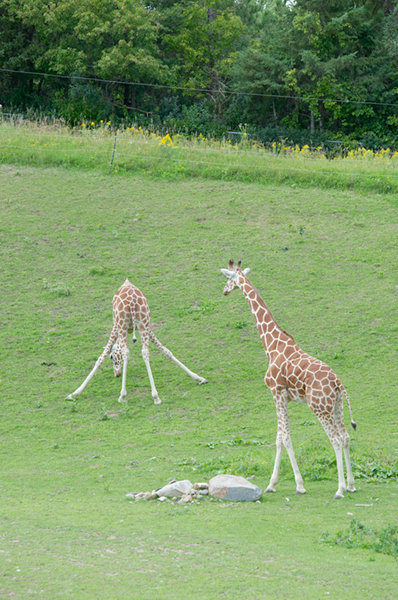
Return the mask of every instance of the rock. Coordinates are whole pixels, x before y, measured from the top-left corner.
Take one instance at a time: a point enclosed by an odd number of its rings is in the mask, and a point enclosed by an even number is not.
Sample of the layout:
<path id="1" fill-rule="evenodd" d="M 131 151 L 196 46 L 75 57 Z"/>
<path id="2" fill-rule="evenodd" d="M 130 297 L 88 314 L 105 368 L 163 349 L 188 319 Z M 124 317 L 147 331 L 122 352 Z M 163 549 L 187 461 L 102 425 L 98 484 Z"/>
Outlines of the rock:
<path id="1" fill-rule="evenodd" d="M 159 496 L 164 496 L 173 498 L 174 497 L 180 497 L 186 494 L 189 494 L 192 490 L 192 483 L 188 480 L 180 480 L 182 481 L 177 481 L 168 484 L 160 489 L 156 490 L 156 494 Z"/>
<path id="2" fill-rule="evenodd" d="M 177 503 L 180 504 L 184 504 L 188 502 L 192 501 L 192 495 L 190 494 L 184 494 L 178 501 Z"/>
<path id="3" fill-rule="evenodd" d="M 222 474 L 212 478 L 209 483 L 209 494 L 216 498 L 237 502 L 244 501 L 257 501 L 261 496 L 261 489 L 257 486 L 253 484 L 246 479 L 242 477 L 232 475 Z"/>
<path id="4" fill-rule="evenodd" d="M 191 494 L 200 499 L 206 496 L 208 496 L 209 492 L 208 489 L 195 490 L 195 489 L 191 492 L 193 493 Z"/>
<path id="5" fill-rule="evenodd" d="M 195 483 L 193 487 L 194 487 L 195 490 L 208 490 L 209 484 L 205 482 L 201 482 L 203 483 Z"/>
<path id="6" fill-rule="evenodd" d="M 129 500 L 136 500 L 134 501 L 143 500 L 151 500 L 157 498 L 158 498 L 158 494 L 154 491 L 150 492 L 149 491 L 145 492 L 131 492 L 126 494 L 126 498 Z"/>
<path id="7" fill-rule="evenodd" d="M 136 496 L 139 492 L 132 492 L 130 493 L 126 493 L 126 498 L 129 500 L 134 500 Z"/>

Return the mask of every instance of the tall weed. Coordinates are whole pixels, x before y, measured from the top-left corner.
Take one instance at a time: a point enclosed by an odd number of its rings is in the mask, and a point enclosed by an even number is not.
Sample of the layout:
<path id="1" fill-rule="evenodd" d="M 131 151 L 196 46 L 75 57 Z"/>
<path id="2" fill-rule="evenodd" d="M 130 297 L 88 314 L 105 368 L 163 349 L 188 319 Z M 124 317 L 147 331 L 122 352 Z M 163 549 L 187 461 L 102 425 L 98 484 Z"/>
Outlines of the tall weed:
<path id="1" fill-rule="evenodd" d="M 329 543 L 337 545 L 341 545 L 348 548 L 359 548 L 371 550 L 398 558 L 398 526 L 387 526 L 378 530 L 365 525 L 354 519 L 352 519 L 348 529 L 339 531 L 335 535 L 325 532 L 321 538 L 321 542 Z"/>

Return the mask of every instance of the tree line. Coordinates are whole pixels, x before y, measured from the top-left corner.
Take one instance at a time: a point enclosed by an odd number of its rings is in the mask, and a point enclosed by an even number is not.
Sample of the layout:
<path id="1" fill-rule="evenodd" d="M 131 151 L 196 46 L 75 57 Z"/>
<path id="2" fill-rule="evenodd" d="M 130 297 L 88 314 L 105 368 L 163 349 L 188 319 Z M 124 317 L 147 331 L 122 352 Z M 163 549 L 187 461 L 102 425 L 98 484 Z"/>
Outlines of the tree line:
<path id="1" fill-rule="evenodd" d="M 87 120 L 100 122 L 124 120 L 180 132 L 219 136 L 230 130 L 247 132 L 263 140 L 286 139 L 294 143 L 324 143 L 328 140 L 356 140 L 368 147 L 398 146 L 398 5 L 396 0 L 18 0 L 2 0 L 0 7 L 0 100 L 4 110 L 57 115 L 73 126 Z"/>

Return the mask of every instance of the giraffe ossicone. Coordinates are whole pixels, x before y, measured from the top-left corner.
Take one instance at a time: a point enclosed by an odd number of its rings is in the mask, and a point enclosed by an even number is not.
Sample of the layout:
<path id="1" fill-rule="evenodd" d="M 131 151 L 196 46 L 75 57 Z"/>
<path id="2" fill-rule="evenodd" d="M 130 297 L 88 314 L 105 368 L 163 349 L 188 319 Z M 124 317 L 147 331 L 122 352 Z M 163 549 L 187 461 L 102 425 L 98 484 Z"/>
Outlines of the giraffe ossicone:
<path id="1" fill-rule="evenodd" d="M 127 333 L 133 333 L 133 342 L 137 341 L 135 335 L 136 327 L 139 331 L 142 347 L 142 356 L 144 360 L 150 382 L 153 400 L 156 405 L 161 403 L 154 381 L 149 360 L 149 340 L 153 343 L 157 349 L 181 368 L 188 375 L 200 384 L 208 383 L 206 379 L 198 375 L 189 369 L 172 354 L 155 336 L 150 326 L 150 312 L 147 300 L 144 294 L 127 279 L 113 297 L 113 327 L 108 341 L 102 353 L 97 360 L 92 370 L 80 386 L 68 396 L 66 400 L 72 400 L 80 395 L 94 375 L 102 365 L 108 356 L 112 359 L 115 378 L 122 374 L 122 387 L 118 402 L 123 402 L 127 395 L 126 384 L 127 367 L 129 356 L 129 351 L 127 343 Z"/>
<path id="2" fill-rule="evenodd" d="M 281 328 L 274 319 L 271 312 L 246 276 L 249 271 L 241 269 L 241 260 L 234 266 L 234 261 L 230 259 L 228 269 L 220 269 L 228 279 L 222 294 L 227 295 L 237 287 L 241 290 L 251 309 L 268 359 L 268 368 L 264 380 L 273 395 L 276 409 L 278 425 L 276 441 L 276 456 L 273 471 L 266 492 L 274 492 L 278 481 L 282 449 L 286 449 L 294 472 L 297 494 L 302 494 L 306 492 L 291 442 L 288 407 L 289 401 L 305 402 L 317 417 L 324 429 L 335 451 L 338 475 L 338 488 L 334 498 L 343 498 L 345 491 L 355 492 L 354 481 L 350 459 L 349 446 L 350 439 L 344 423 L 343 406 L 343 395 L 347 401 L 352 427 L 356 428 L 352 415 L 349 397 L 343 385 L 331 368 L 320 360 L 309 355 L 298 346 L 291 335 Z M 345 480 L 343 462 L 343 452 L 345 458 L 347 477 L 347 486 Z"/>

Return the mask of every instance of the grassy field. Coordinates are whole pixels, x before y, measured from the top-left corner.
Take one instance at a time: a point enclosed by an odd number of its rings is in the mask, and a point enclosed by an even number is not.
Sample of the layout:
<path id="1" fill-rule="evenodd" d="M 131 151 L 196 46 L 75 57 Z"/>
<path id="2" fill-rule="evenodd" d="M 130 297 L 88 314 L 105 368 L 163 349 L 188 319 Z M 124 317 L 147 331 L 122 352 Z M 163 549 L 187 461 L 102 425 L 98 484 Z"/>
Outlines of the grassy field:
<path id="1" fill-rule="evenodd" d="M 256 183 L 215 178 L 161 173 L 159 177 L 142 169 L 114 172 L 98 168 L 55 167 L 50 159 L 39 166 L 29 155 L 10 156 L 3 147 L 0 169 L 2 329 L 0 456 L 0 598 L 144 599 L 197 597 L 206 599 L 381 598 L 397 598 L 397 520 L 398 514 L 396 372 L 397 358 L 397 195 L 366 190 L 360 182 L 354 189 L 310 186 L 309 181 Z M 128 502 L 126 492 L 154 490 L 174 477 L 204 482 L 220 471 L 254 477 L 254 482 L 264 490 L 271 474 L 275 449 L 276 419 L 272 397 L 262 381 L 266 370 L 265 354 L 248 307 L 239 291 L 224 299 L 221 270 L 230 258 L 241 259 L 279 324 L 292 334 L 301 347 L 330 364 L 348 389 L 358 430 L 349 432 L 358 492 L 336 502 L 337 477 L 332 448 L 312 413 L 305 406 L 291 405 L 292 439 L 307 491 L 306 496 L 294 496 L 295 484 L 286 453 L 283 458 L 277 494 L 263 496 L 260 503 L 240 504 L 206 500 L 185 506 L 154 501 Z M 127 407 L 117 403 L 121 381 L 114 379 L 110 360 L 74 403 L 64 401 L 90 371 L 108 338 L 112 323 L 111 297 L 127 276 L 147 295 L 156 336 L 185 364 L 210 381 L 200 387 L 153 349 L 150 361 L 162 404 L 154 406 L 139 343 L 131 348 Z"/>
<path id="2" fill-rule="evenodd" d="M 296 185 L 309 188 L 316 186 L 323 189 L 356 190 L 363 193 L 398 193 L 398 152 L 393 153 L 387 150 L 377 153 L 367 150 L 350 152 L 348 156 L 327 160 L 321 148 L 311 152 L 307 145 L 301 149 L 278 144 L 271 152 L 259 144 L 245 139 L 240 143 L 233 143 L 229 140 L 215 141 L 200 136 L 194 139 L 187 139 L 181 136 L 163 136 L 135 127 L 115 131 L 107 126 L 81 127 L 71 130 L 63 126 L 26 124 L 25 120 L 20 123 L 0 122 L 0 162 L 37 166 L 65 166 L 102 172 L 143 174 L 160 178 L 230 180 L 248 183 Z"/>

